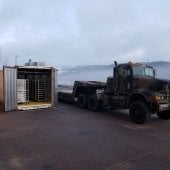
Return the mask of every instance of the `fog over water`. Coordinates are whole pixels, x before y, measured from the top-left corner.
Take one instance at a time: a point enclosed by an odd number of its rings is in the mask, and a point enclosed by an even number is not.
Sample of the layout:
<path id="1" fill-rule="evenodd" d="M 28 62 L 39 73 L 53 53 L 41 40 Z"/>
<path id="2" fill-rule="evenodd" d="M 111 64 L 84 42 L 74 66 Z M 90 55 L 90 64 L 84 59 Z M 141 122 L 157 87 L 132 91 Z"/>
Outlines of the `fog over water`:
<path id="1" fill-rule="evenodd" d="M 58 79 L 58 84 L 67 85 L 73 85 L 74 81 L 77 80 L 85 81 L 90 80 L 97 81 L 101 81 L 105 82 L 109 76 L 113 76 L 113 65 L 97 65 L 93 66 L 81 66 L 73 68 L 65 68 L 63 71 L 59 70 Z M 148 64 L 152 66 L 156 69 L 156 76 L 157 78 L 166 79 L 170 79 L 170 64 L 169 62 L 153 63 Z"/>

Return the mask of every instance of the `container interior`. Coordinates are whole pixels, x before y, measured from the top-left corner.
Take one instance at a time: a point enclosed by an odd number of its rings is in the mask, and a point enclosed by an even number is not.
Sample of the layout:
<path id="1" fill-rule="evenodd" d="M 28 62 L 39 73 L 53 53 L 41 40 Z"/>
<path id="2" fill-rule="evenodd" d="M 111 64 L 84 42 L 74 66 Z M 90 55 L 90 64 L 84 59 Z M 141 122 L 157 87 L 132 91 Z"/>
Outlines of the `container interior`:
<path id="1" fill-rule="evenodd" d="M 51 70 L 49 69 L 22 68 L 18 68 L 17 73 L 17 100 L 18 106 L 27 105 L 27 106 L 32 105 L 38 105 L 47 104 L 51 103 L 52 98 L 51 93 L 52 84 L 51 83 Z"/>

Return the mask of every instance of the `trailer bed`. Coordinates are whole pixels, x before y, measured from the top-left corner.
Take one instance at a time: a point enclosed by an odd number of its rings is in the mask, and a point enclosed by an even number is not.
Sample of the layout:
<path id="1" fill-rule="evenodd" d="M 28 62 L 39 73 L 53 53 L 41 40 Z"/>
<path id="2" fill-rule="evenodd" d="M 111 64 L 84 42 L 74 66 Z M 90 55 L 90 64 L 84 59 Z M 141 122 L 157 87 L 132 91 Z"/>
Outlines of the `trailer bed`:
<path id="1" fill-rule="evenodd" d="M 60 101 L 64 101 L 67 102 L 74 103 L 78 93 L 79 93 L 80 89 L 88 89 L 86 90 L 93 89 L 99 89 L 104 88 L 106 87 L 106 83 L 105 82 L 91 81 L 75 81 L 74 85 L 73 87 L 69 86 L 63 86 L 63 89 L 61 85 L 58 93 L 58 98 Z"/>

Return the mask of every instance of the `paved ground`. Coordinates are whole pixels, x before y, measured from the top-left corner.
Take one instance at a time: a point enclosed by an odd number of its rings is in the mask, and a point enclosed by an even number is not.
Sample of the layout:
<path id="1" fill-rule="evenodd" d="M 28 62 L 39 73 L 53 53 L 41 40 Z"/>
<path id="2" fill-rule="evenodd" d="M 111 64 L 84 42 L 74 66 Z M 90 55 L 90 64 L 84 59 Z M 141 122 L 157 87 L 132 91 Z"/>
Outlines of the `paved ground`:
<path id="1" fill-rule="evenodd" d="M 57 169 L 66 170 L 113 170 L 118 169 L 122 170 L 131 169 L 145 170 L 170 169 L 170 121 L 163 121 L 154 116 L 149 124 L 142 125 L 138 125 L 131 122 L 127 113 L 120 111 L 105 111 L 97 113 L 82 109 L 66 104 L 60 104 L 58 108 L 54 109 L 34 111 L 15 112 L 11 112 L 4 114 L 0 114 L 0 170 L 53 170 Z"/>

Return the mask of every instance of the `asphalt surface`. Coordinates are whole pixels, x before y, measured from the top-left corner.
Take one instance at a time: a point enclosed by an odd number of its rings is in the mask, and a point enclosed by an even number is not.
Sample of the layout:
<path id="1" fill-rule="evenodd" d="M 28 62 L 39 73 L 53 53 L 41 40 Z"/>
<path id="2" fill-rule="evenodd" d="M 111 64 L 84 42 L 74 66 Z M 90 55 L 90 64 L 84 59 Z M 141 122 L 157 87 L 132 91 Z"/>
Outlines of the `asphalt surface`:
<path id="1" fill-rule="evenodd" d="M 51 109 L 16 112 L 9 112 L 5 114 L 0 114 L 0 170 L 82 170 L 113 170 L 117 169 L 122 170 L 132 169 L 143 170 L 166 170 L 170 170 L 170 120 L 166 121 L 161 120 L 154 115 L 149 123 L 142 125 L 132 123 L 126 111 L 104 111 L 96 113 L 86 110 L 81 109 L 75 106 L 60 103 L 57 108 Z"/>

